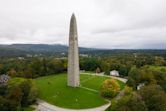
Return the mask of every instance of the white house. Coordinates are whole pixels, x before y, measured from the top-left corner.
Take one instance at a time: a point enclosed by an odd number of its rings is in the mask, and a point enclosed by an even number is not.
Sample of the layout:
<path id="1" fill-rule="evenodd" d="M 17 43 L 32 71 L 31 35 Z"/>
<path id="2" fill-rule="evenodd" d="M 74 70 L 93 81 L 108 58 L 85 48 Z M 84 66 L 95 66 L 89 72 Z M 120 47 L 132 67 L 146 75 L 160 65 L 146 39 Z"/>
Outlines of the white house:
<path id="1" fill-rule="evenodd" d="M 110 71 L 110 75 L 113 76 L 119 76 L 119 72 L 115 70 L 111 70 L 113 71 Z"/>
<path id="2" fill-rule="evenodd" d="M 145 83 L 141 83 L 137 86 L 137 90 L 140 90 L 144 85 L 145 87 Z"/>
<path id="3" fill-rule="evenodd" d="M 88 54 L 78 54 L 82 57 L 88 57 Z"/>

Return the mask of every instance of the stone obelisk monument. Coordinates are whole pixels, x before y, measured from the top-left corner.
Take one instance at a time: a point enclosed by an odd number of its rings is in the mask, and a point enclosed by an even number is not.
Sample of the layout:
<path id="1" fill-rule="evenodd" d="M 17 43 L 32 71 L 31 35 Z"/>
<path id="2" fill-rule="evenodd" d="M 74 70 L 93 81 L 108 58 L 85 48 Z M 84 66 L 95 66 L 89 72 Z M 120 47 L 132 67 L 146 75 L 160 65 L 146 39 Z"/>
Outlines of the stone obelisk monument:
<path id="1" fill-rule="evenodd" d="M 69 40 L 68 56 L 68 80 L 67 82 L 68 86 L 77 87 L 78 87 L 80 83 L 79 64 L 79 58 L 78 43 L 77 26 L 76 19 L 74 14 L 73 13 L 70 21 L 70 25 Z"/>

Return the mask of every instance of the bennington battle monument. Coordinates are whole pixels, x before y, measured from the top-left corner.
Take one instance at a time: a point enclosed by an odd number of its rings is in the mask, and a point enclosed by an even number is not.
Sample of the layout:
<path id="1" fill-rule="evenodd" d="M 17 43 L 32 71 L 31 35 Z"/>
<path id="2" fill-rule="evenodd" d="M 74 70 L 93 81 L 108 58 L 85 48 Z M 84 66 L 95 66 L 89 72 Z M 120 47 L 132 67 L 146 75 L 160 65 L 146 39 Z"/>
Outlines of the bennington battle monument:
<path id="1" fill-rule="evenodd" d="M 76 19 L 74 14 L 73 13 L 70 21 L 69 38 L 68 58 L 68 80 L 67 82 L 68 86 L 74 87 L 78 87 L 80 84 L 79 63 L 79 58 L 78 43 L 77 27 Z"/>

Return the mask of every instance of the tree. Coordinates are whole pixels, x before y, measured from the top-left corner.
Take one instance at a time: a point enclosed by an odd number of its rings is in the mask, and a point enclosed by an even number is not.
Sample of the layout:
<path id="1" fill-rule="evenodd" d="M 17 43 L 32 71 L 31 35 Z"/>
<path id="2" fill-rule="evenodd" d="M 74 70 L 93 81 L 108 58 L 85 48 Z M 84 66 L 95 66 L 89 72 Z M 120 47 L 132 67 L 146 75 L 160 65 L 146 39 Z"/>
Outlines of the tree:
<path id="1" fill-rule="evenodd" d="M 42 66 L 41 68 L 42 64 L 42 63 L 40 59 L 33 59 L 31 63 L 29 65 L 29 69 L 31 69 L 33 75 L 34 74 L 41 76 L 44 76 L 46 74 L 42 72 Z"/>
<path id="2" fill-rule="evenodd" d="M 7 91 L 5 90 L 7 90 L 7 86 L 5 85 L 1 85 L 0 88 L 0 95 L 3 96 L 5 95 Z"/>
<path id="3" fill-rule="evenodd" d="M 136 81 L 132 78 L 130 76 L 126 84 L 134 89 L 138 88 L 137 87 Z"/>
<path id="4" fill-rule="evenodd" d="M 139 72 L 140 74 L 140 82 L 143 82 L 149 84 L 155 84 L 156 82 L 154 75 L 154 73 L 146 67 L 142 67 Z"/>
<path id="5" fill-rule="evenodd" d="M 133 88 L 129 87 L 130 86 L 125 86 L 124 93 L 125 95 L 129 95 L 133 92 Z"/>
<path id="6" fill-rule="evenodd" d="M 35 102 L 38 92 L 37 94 L 37 90 L 35 86 L 31 80 L 24 79 L 20 78 L 17 78 L 9 80 L 8 85 L 8 87 L 6 95 L 3 96 L 8 98 L 7 99 L 12 101 L 16 103 L 19 106 L 27 106 L 33 103 L 34 102 Z"/>
<path id="7" fill-rule="evenodd" d="M 0 64 L 0 75 L 3 74 L 3 66 L 4 65 Z"/>
<path id="8" fill-rule="evenodd" d="M 127 86 L 128 85 L 134 88 L 135 90 L 140 81 L 140 76 L 141 78 L 139 71 L 136 67 L 132 67 L 129 73 L 128 78 L 129 78 L 127 82 Z"/>
<path id="9" fill-rule="evenodd" d="M 19 104 L 21 104 L 21 102 L 23 94 L 21 88 L 19 86 L 15 86 L 11 88 L 10 88 L 8 92 L 7 99 L 17 102 Z"/>
<path id="10" fill-rule="evenodd" d="M 132 93 L 131 97 L 127 103 L 126 106 L 127 104 L 128 109 L 130 109 L 130 111 L 148 111 L 147 107 L 144 101 L 143 101 L 141 96 L 137 93 Z M 123 110 L 122 109 L 122 111 L 123 111 Z"/>
<path id="11" fill-rule="evenodd" d="M 159 65 L 160 66 L 165 65 L 166 62 L 163 57 L 156 56 L 155 59 L 155 65 Z"/>
<path id="12" fill-rule="evenodd" d="M 128 74 L 128 70 L 126 66 L 124 65 L 120 65 L 119 69 L 118 70 L 120 75 L 123 76 L 127 76 Z"/>
<path id="13" fill-rule="evenodd" d="M 89 71 L 95 71 L 97 67 L 100 67 L 101 69 L 101 61 L 96 58 L 84 58 L 80 60 L 80 65 L 81 69 Z"/>
<path id="14" fill-rule="evenodd" d="M 16 75 L 17 73 L 13 67 L 12 69 L 11 69 L 6 73 L 11 77 L 17 76 Z"/>
<path id="15" fill-rule="evenodd" d="M 135 92 L 131 93 L 130 95 L 126 95 L 121 98 L 120 99 L 116 101 L 116 100 L 112 102 L 111 106 L 105 111 L 148 111 L 148 110 L 144 101 L 142 101 L 142 99 L 140 95 Z"/>
<path id="16" fill-rule="evenodd" d="M 110 66 L 110 70 L 116 70 L 120 72 L 118 73 L 122 76 L 127 76 L 128 74 L 128 69 L 124 64 L 118 63 L 112 63 Z"/>
<path id="17" fill-rule="evenodd" d="M 148 111 L 166 111 L 166 106 L 165 108 L 166 104 L 166 95 L 162 88 L 158 85 L 148 85 L 146 86 L 145 86 L 142 88 L 141 89 L 139 92 L 139 94 L 143 97 L 141 98 L 145 101 L 145 105 L 146 104 L 148 109 L 150 110 Z"/>
<path id="18" fill-rule="evenodd" d="M 7 99 L 1 96 L 0 97 L 0 110 L 3 111 L 20 111 L 20 105 L 18 105 L 18 103 L 14 101 Z"/>
<path id="19" fill-rule="evenodd" d="M 28 99 L 32 86 L 32 81 L 28 80 L 26 80 L 22 82 L 19 87 L 21 88 L 23 95 L 22 94 L 21 104 L 25 106 L 27 106 L 29 103 L 29 99 L 28 101 L 29 97 Z"/>
<path id="20" fill-rule="evenodd" d="M 108 79 L 104 81 L 101 87 L 101 95 L 104 97 L 108 98 L 112 98 L 116 96 L 119 92 L 120 90 L 120 86 L 116 80 L 112 79 Z"/>
<path id="21" fill-rule="evenodd" d="M 32 83 L 30 91 L 28 95 L 28 96 L 27 100 L 28 98 L 27 102 L 28 100 L 28 104 L 31 104 L 35 102 L 38 95 L 38 90 L 33 83 Z"/>
<path id="22" fill-rule="evenodd" d="M 64 69 L 64 65 L 63 62 L 59 59 L 54 59 L 50 61 L 49 61 L 47 65 L 48 67 L 48 74 L 55 74 L 63 72 L 65 68 Z"/>

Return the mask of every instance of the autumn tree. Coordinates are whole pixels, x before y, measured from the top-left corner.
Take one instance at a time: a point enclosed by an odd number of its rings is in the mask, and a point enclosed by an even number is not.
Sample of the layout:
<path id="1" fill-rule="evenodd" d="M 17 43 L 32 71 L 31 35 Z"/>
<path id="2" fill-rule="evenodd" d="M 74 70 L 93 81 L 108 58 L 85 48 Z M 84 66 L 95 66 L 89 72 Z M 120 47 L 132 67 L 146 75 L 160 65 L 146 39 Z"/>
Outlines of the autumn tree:
<path id="1" fill-rule="evenodd" d="M 116 80 L 112 79 L 108 79 L 104 81 L 101 87 L 101 95 L 104 97 L 108 98 L 112 98 L 116 96 L 119 92 L 120 90 L 120 86 Z"/>

